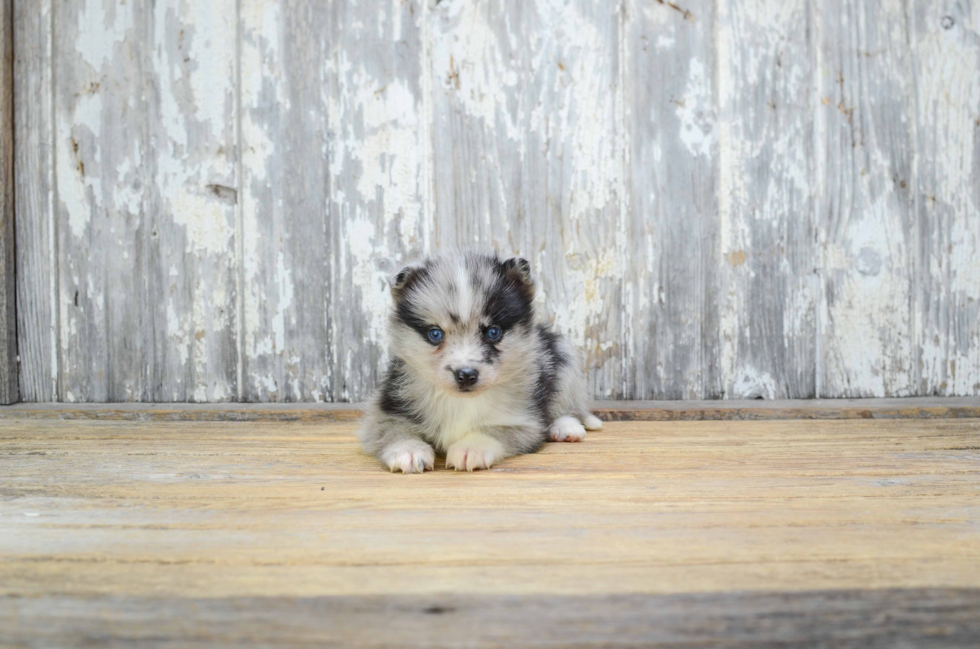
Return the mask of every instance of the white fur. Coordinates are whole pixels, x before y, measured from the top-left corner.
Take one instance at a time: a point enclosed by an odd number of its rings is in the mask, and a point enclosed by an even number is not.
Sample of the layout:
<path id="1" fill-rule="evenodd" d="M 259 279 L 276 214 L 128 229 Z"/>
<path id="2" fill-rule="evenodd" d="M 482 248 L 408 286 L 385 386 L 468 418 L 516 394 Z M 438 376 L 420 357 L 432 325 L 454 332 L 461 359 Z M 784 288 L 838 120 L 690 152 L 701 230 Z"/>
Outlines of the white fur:
<path id="1" fill-rule="evenodd" d="M 597 417 L 590 413 L 584 416 L 582 422 L 586 430 L 591 431 L 595 431 L 603 429 L 603 422 Z"/>
<path id="2" fill-rule="evenodd" d="M 461 470 L 471 471 L 483 469 L 488 469 L 497 461 L 507 456 L 504 446 L 497 440 L 487 435 L 479 433 L 473 433 L 452 444 L 448 449 L 446 459 L 446 467 Z"/>
<path id="3" fill-rule="evenodd" d="M 459 394 L 454 385 L 450 388 L 414 381 L 403 387 L 418 409 L 426 414 L 426 425 L 427 436 L 439 449 L 445 449 L 475 430 L 488 427 L 520 427 L 537 425 L 537 420 L 533 412 L 522 403 L 521 395 L 533 390 L 533 377 L 512 375 L 504 376 L 506 380 L 475 394 Z"/>
<path id="4" fill-rule="evenodd" d="M 432 446 L 420 440 L 408 439 L 391 445 L 385 449 L 380 459 L 392 472 L 399 471 L 406 474 L 411 473 L 422 473 L 426 469 L 430 470 L 434 469 L 435 452 Z"/>
<path id="5" fill-rule="evenodd" d="M 555 420 L 549 428 L 549 435 L 551 440 L 557 442 L 578 442 L 584 439 L 587 433 L 581 422 L 571 416 L 562 416 Z"/>

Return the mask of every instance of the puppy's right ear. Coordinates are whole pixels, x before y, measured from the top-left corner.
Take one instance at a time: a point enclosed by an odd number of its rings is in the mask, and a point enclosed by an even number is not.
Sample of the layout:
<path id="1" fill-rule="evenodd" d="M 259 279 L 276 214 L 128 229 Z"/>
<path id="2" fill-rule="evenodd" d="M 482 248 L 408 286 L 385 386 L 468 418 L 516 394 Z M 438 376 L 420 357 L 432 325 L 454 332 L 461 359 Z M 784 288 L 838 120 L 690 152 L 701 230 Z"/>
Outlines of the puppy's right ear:
<path id="1" fill-rule="evenodd" d="M 388 282 L 392 296 L 397 301 L 409 286 L 419 279 L 420 273 L 422 267 L 417 265 L 408 265 L 388 277 Z"/>

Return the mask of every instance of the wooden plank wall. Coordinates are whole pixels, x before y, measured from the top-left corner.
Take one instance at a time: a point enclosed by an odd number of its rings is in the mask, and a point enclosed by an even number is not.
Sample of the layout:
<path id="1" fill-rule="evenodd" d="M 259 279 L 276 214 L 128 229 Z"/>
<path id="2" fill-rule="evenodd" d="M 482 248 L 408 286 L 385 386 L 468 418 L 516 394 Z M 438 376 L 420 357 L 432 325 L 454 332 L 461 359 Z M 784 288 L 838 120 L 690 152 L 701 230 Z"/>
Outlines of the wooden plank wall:
<path id="1" fill-rule="evenodd" d="M 406 260 L 447 245 L 485 245 L 530 258 L 540 279 L 541 312 L 586 352 L 596 398 L 767 398 L 980 395 L 980 3 L 914 0 L 716 0 L 591 2 L 586 0 L 335 0 L 328 2 L 269 0 L 14 0 L 18 313 L 21 393 L 26 401 L 356 401 L 365 399 L 384 366 L 385 276 Z"/>

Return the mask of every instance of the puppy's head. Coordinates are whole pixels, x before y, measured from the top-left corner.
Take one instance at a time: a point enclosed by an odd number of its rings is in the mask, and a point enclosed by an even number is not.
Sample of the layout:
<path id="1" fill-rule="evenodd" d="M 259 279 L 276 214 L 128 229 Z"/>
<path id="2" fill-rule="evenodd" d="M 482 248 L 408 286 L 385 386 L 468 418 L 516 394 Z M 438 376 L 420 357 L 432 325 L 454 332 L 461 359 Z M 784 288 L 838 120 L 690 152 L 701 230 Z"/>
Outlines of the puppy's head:
<path id="1" fill-rule="evenodd" d="M 389 280 L 395 307 L 392 317 L 392 351 L 423 377 L 445 391 L 461 396 L 479 394 L 520 371 L 522 361 L 532 350 L 531 333 L 534 322 L 533 306 L 534 286 L 528 262 L 520 258 L 502 260 L 494 254 L 449 253 L 400 269 Z"/>

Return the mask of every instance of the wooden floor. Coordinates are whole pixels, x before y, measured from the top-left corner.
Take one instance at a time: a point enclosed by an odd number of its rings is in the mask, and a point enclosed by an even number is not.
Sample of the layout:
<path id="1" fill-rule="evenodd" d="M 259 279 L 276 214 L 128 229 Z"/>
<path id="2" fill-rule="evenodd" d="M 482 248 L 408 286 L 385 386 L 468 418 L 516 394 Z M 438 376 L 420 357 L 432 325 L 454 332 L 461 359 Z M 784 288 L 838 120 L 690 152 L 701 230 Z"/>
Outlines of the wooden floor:
<path id="1" fill-rule="evenodd" d="M 754 646 L 801 643 L 831 646 L 977 646 L 980 642 L 980 419 L 932 420 L 613 422 L 581 444 L 551 444 L 538 454 L 506 460 L 491 471 L 468 474 L 444 470 L 413 476 L 390 474 L 358 450 L 353 435 L 357 422 L 153 422 L 14 419 L 0 422 L 0 645 L 41 647 L 107 645 L 516 646 Z"/>

